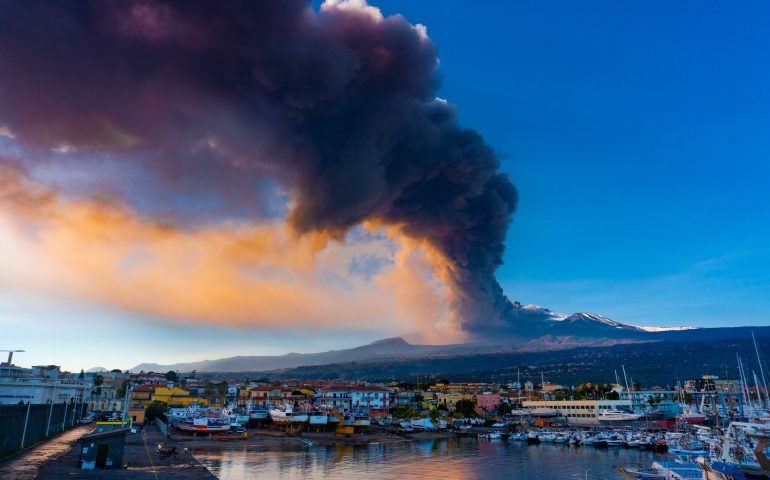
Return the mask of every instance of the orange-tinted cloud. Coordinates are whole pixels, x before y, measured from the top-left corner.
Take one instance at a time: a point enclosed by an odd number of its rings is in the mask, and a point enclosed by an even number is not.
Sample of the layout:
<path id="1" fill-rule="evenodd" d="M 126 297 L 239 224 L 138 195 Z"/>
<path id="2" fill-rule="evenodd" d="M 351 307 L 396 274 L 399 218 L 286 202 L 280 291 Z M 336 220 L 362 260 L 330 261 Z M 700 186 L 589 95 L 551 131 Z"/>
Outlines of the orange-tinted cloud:
<path id="1" fill-rule="evenodd" d="M 380 234 L 344 243 L 319 234 L 292 235 L 282 222 L 264 223 L 227 222 L 188 229 L 148 221 L 124 206 L 103 199 L 71 200 L 33 183 L 19 173 L 0 169 L 0 284 L 8 288 L 113 307 L 145 315 L 177 321 L 285 330 L 308 328 L 402 333 L 417 330 L 424 332 L 423 340 L 434 342 L 458 339 L 448 308 L 448 291 L 437 278 L 440 255 L 426 244 L 400 235 L 397 227 L 377 230 Z M 350 264 L 369 260 L 380 267 L 365 272 L 351 272 Z"/>

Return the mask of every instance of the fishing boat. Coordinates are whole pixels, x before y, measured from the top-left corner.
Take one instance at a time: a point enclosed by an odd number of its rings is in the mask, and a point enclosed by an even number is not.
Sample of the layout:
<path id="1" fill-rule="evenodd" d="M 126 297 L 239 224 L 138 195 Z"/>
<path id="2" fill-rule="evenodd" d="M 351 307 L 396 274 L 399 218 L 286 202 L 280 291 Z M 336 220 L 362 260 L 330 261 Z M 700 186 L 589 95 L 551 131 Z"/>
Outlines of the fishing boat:
<path id="1" fill-rule="evenodd" d="M 363 427 L 368 427 L 372 424 L 369 415 L 362 413 L 358 412 L 356 413 L 348 413 L 344 415 L 344 426 Z"/>
<path id="2" fill-rule="evenodd" d="M 309 418 L 308 412 L 301 411 L 295 412 L 292 406 L 286 406 L 283 408 L 279 408 L 269 409 L 269 414 L 272 420 L 276 423 L 282 424 L 301 423 L 307 422 Z"/>
<path id="3" fill-rule="evenodd" d="M 264 420 L 268 418 L 269 412 L 267 408 L 263 406 L 259 406 L 249 405 L 247 410 L 248 414 L 250 420 Z"/>
<path id="4" fill-rule="evenodd" d="M 176 428 L 183 432 L 192 433 L 201 433 L 208 434 L 225 432 L 229 431 L 231 426 L 229 418 L 212 416 L 210 417 L 196 417 L 184 419 L 177 424 Z"/>
<path id="5" fill-rule="evenodd" d="M 329 416 L 327 412 L 323 411 L 316 410 L 309 413 L 309 421 L 310 425 L 315 426 L 324 426 L 328 424 L 329 420 Z"/>

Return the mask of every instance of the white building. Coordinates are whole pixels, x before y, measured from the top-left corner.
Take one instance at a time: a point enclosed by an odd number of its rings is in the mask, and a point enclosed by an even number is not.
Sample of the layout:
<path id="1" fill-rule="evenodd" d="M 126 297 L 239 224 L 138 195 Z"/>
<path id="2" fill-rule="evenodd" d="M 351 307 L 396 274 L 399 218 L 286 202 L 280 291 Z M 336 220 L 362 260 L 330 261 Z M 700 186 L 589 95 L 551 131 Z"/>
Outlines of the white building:
<path id="1" fill-rule="evenodd" d="M 87 400 L 90 394 L 91 384 L 86 378 L 81 379 L 77 374 L 62 372 L 59 366 L 52 365 L 46 366 L 34 366 L 30 368 L 23 368 L 3 361 L 0 365 L 0 404 L 15 404 L 31 402 L 34 404 L 61 403 L 75 399 L 80 402 L 83 397 Z"/>
<path id="2" fill-rule="evenodd" d="M 599 412 L 604 411 L 615 410 L 619 408 L 630 410 L 633 403 L 629 400 L 573 400 L 553 401 L 549 400 L 547 401 L 526 401 L 522 402 L 523 409 L 529 408 L 552 409 L 556 411 L 559 416 L 565 418 L 569 424 L 582 425 L 595 425 L 599 424 Z"/>
<path id="3" fill-rule="evenodd" d="M 389 408 L 390 404 L 390 390 L 384 387 L 368 386 L 340 386 L 336 387 L 329 387 L 321 390 L 320 403 L 324 406 L 333 408 L 338 411 L 377 410 L 385 410 Z"/>

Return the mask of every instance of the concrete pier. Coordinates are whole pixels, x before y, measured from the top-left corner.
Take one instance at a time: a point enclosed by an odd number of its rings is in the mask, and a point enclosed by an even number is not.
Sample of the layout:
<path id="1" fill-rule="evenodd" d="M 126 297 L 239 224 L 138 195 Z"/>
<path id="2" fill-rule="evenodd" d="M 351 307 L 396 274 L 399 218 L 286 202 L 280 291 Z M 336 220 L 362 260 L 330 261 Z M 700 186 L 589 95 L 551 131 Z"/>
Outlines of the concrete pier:
<path id="1" fill-rule="evenodd" d="M 114 479 L 161 480 L 216 480 L 215 476 L 207 470 L 180 446 L 177 446 L 178 454 L 176 459 L 170 458 L 161 459 L 156 450 L 157 443 L 164 443 L 168 446 L 174 446 L 173 442 L 167 441 L 155 426 L 145 427 L 142 433 L 134 434 L 127 437 L 124 455 L 124 467 L 119 469 L 84 471 L 79 468 L 80 449 L 76 439 L 91 431 L 92 427 L 85 426 L 71 431 L 20 454 L 0 464 L 0 478 L 12 478 L 16 480 L 59 480 L 63 478 L 72 479 L 110 480 Z"/>

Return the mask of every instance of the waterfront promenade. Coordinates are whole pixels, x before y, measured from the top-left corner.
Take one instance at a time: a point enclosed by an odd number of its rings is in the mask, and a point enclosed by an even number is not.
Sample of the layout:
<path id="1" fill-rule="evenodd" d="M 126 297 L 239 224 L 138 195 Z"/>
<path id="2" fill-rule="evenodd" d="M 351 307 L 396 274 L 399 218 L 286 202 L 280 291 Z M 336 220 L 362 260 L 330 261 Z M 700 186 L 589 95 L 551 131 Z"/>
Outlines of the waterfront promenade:
<path id="1" fill-rule="evenodd" d="M 162 433 L 154 426 L 145 427 L 142 433 L 127 436 L 124 457 L 124 469 L 99 469 L 92 471 L 80 470 L 78 466 L 80 450 L 76 439 L 90 431 L 94 427 L 84 426 L 73 430 L 0 463 L 0 478 L 12 478 L 16 480 L 59 480 L 63 478 L 73 479 L 110 480 L 114 479 L 151 480 L 216 480 L 215 476 L 208 471 L 179 445 L 177 458 L 160 459 L 155 446 L 163 441 L 170 446 L 174 443 L 164 440 Z"/>

